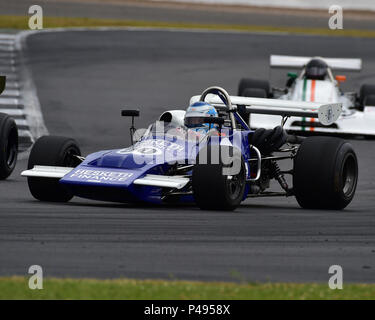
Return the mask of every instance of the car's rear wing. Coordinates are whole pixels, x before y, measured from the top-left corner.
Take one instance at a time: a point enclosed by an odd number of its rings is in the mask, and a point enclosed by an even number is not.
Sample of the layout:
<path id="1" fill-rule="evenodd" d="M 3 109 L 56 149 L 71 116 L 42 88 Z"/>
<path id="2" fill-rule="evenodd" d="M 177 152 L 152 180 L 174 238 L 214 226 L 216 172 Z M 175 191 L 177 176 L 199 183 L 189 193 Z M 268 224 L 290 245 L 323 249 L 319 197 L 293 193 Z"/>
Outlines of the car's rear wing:
<path id="1" fill-rule="evenodd" d="M 327 104 L 312 102 L 301 102 L 276 99 L 258 98 L 234 96 L 230 96 L 231 103 L 234 111 L 239 106 L 245 106 L 248 113 L 258 114 L 279 115 L 283 117 L 296 116 L 301 117 L 318 118 L 321 124 L 325 125 L 329 125 L 335 122 L 341 114 L 342 108 L 342 103 L 335 103 Z M 215 106 L 219 110 L 228 110 L 228 108 L 217 95 L 209 94 L 205 97 L 205 101 Z M 192 97 L 190 101 L 191 104 L 200 100 L 201 96 L 197 95 Z"/>
<path id="2" fill-rule="evenodd" d="M 318 58 L 324 60 L 327 64 L 332 70 L 353 71 L 360 71 L 362 68 L 362 60 L 354 58 L 336 58 L 314 57 L 297 56 L 275 55 L 270 55 L 270 68 L 301 68 L 305 66 L 311 59 Z"/>

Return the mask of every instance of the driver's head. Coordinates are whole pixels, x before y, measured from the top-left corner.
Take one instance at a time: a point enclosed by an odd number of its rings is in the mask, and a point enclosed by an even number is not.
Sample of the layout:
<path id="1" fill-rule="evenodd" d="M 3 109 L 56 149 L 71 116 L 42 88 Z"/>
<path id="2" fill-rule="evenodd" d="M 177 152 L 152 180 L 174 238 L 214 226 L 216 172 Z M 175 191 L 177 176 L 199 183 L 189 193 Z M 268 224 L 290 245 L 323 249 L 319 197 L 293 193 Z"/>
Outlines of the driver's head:
<path id="1" fill-rule="evenodd" d="M 211 105 L 207 103 L 202 101 L 198 101 L 189 106 L 186 112 L 184 122 L 186 127 L 195 131 L 201 131 L 208 132 L 212 128 L 218 128 L 217 124 L 210 124 L 205 122 L 205 118 L 212 117 L 218 117 L 218 113 L 215 108 Z"/>
<path id="2" fill-rule="evenodd" d="M 312 59 L 307 63 L 306 68 L 305 75 L 306 73 L 306 78 L 311 79 L 320 80 L 324 80 L 327 74 L 328 65 L 327 64 L 324 60 L 320 59 Z"/>

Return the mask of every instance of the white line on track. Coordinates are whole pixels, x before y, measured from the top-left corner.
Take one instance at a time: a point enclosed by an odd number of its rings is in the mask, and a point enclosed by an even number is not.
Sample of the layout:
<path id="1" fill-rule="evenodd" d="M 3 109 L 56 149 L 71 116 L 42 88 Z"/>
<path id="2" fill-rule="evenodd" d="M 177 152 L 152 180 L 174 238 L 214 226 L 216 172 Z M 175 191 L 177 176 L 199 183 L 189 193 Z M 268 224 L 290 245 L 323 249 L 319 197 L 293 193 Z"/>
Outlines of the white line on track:
<path id="1" fill-rule="evenodd" d="M 24 107 L 26 119 L 28 122 L 31 134 L 34 141 L 40 137 L 48 134 L 48 131 L 44 123 L 43 115 L 42 114 L 39 100 L 36 93 L 37 92 L 32 78 L 31 72 L 25 63 L 26 59 L 23 54 L 27 45 L 26 39 L 30 35 L 40 33 L 37 29 L 36 31 L 25 31 L 18 33 L 15 42 L 15 48 L 17 55 L 15 58 L 20 64 L 18 73 L 20 77 L 21 86 L 19 87 L 21 95 L 19 101 Z M 10 90 L 10 87 L 6 88 Z"/>
<path id="2" fill-rule="evenodd" d="M 17 36 L 17 34 L 0 34 L 0 39 L 5 40 L 15 40 Z"/>
<path id="3" fill-rule="evenodd" d="M 16 124 L 19 126 L 28 126 L 28 124 L 27 120 L 23 119 L 15 119 Z"/>
<path id="4" fill-rule="evenodd" d="M 0 34 L 0 75 L 6 75 L 6 88 L 0 97 L 0 112 L 6 113 L 15 118 L 16 123 L 19 127 L 18 133 L 20 138 L 20 151 L 27 151 L 35 140 L 30 130 L 30 126 L 33 113 L 31 108 L 31 118 L 25 110 L 24 103 L 29 101 L 23 97 L 25 96 L 32 97 L 36 93 L 29 93 L 22 89 L 25 83 L 30 81 L 29 76 L 25 76 L 22 80 L 23 85 L 21 86 L 19 82 L 20 75 L 25 75 L 25 71 L 21 73 L 22 69 L 28 68 L 23 64 L 23 60 L 21 44 L 22 40 L 19 35 Z M 28 154 L 22 153 L 20 159 L 25 158 Z"/>
<path id="5" fill-rule="evenodd" d="M 24 111 L 21 109 L 0 109 L 1 110 L 0 112 L 8 114 L 12 116 L 25 116 Z"/>
<path id="6" fill-rule="evenodd" d="M 5 89 L 1 95 L 1 97 L 19 97 L 20 95 L 20 91 L 15 89 L 6 89 L 6 91 Z"/>
<path id="7" fill-rule="evenodd" d="M 26 137 L 30 138 L 31 141 L 32 137 L 31 134 L 29 130 L 19 129 L 18 132 L 19 137 Z"/>
<path id="8" fill-rule="evenodd" d="M 14 43 L 14 39 L 7 39 L 3 40 L 5 39 L 0 39 L 0 44 L 3 45 L 13 45 Z"/>
<path id="9" fill-rule="evenodd" d="M 19 89 L 20 87 L 19 83 L 18 82 L 10 81 L 7 80 L 6 85 L 6 89 Z"/>
<path id="10" fill-rule="evenodd" d="M 18 99 L 10 98 L 4 98 L 0 97 L 0 105 L 17 105 L 19 104 L 19 100 Z"/>
<path id="11" fill-rule="evenodd" d="M 11 105 L 7 104 L 5 105 L 0 105 L 0 112 L 5 113 L 7 113 L 3 110 L 17 110 L 15 109 L 23 110 L 23 105 L 19 104 L 13 104 Z"/>

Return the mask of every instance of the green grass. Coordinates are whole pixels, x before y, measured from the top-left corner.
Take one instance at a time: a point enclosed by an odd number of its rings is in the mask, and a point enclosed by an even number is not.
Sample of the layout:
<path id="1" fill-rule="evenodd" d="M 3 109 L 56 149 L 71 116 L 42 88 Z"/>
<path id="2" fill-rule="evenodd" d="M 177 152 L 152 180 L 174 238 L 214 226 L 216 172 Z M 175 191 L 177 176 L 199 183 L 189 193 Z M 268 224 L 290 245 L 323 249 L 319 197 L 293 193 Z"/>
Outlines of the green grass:
<path id="1" fill-rule="evenodd" d="M 43 28 L 73 27 L 145 27 L 168 28 L 196 29 L 219 30 L 250 32 L 282 32 L 294 34 L 308 34 L 315 35 L 338 36 L 361 37 L 375 37 L 375 30 L 356 30 L 352 29 L 334 30 L 330 30 L 328 27 L 324 28 L 312 28 L 290 27 L 265 26 L 251 25 L 207 24 L 189 23 L 173 22 L 147 21 L 116 20 L 112 19 L 77 18 L 61 17 L 44 17 L 43 22 Z M 28 16 L 12 16 L 0 15 L 0 28 L 7 29 L 28 29 Z"/>
<path id="2" fill-rule="evenodd" d="M 375 284 L 344 284 L 343 290 L 330 290 L 327 284 L 298 284 L 288 283 L 242 284 L 218 282 L 167 281 L 161 280 L 132 280 L 128 279 L 108 280 L 80 279 L 62 279 L 48 278 L 43 281 L 43 290 L 29 290 L 28 285 L 28 278 L 20 277 L 12 277 L 8 278 L 0 278 L 0 299 L 136 299 L 223 299 L 312 299 L 375 299 Z"/>

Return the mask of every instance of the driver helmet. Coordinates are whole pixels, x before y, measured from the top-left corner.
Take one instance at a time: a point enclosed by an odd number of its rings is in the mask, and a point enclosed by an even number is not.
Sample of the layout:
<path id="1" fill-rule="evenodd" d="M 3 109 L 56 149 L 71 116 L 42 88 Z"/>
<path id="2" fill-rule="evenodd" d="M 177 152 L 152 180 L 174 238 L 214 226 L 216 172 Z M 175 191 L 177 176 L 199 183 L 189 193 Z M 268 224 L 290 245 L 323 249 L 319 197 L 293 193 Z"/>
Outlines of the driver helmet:
<path id="1" fill-rule="evenodd" d="M 308 62 L 306 66 L 306 78 L 311 79 L 320 80 L 324 80 L 324 79 L 327 74 L 328 65 L 327 64 L 324 60 L 320 59 L 316 58 L 318 59 L 313 59 Z"/>
<path id="2" fill-rule="evenodd" d="M 190 105 L 187 110 L 184 119 L 184 123 L 186 127 L 197 132 L 202 132 L 206 133 L 213 128 L 218 129 L 218 125 L 216 124 L 205 123 L 203 118 L 212 117 L 218 117 L 218 113 L 214 107 L 206 102 L 199 101 Z"/>

